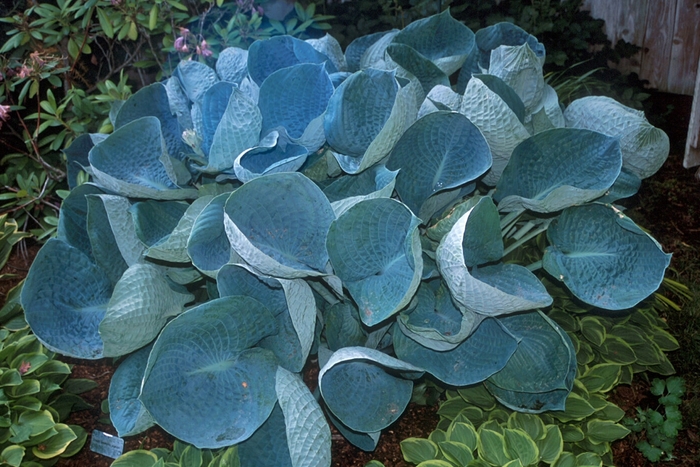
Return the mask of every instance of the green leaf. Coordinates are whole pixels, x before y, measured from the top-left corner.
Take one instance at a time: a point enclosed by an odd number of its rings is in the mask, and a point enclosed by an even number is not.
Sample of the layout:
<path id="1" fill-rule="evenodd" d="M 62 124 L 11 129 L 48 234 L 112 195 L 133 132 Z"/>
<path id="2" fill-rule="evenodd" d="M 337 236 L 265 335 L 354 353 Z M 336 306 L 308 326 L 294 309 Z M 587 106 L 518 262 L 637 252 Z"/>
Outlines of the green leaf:
<path id="1" fill-rule="evenodd" d="M 586 422 L 586 436 L 593 444 L 604 443 L 608 443 L 623 438 L 629 434 L 630 430 L 621 425 L 609 420 L 599 420 L 596 419 Z"/>
<path id="2" fill-rule="evenodd" d="M 133 450 L 122 455 L 112 463 L 110 467 L 151 467 L 158 461 L 158 457 L 152 452 L 145 450 Z"/>
<path id="3" fill-rule="evenodd" d="M 511 460 L 508 455 L 507 451 L 505 436 L 492 430 L 481 427 L 478 432 L 479 436 L 478 444 L 479 456 L 490 464 L 493 465 L 500 466 L 505 464 Z"/>
<path id="4" fill-rule="evenodd" d="M 621 373 L 621 367 L 619 364 L 611 363 L 601 363 L 587 369 L 584 374 L 579 378 L 589 392 L 607 392 L 613 388 L 617 383 Z"/>
<path id="5" fill-rule="evenodd" d="M 18 445 L 10 445 L 3 449 L 3 450 L 0 454 L 0 462 L 9 465 L 13 467 L 19 467 L 25 454 L 25 450 L 24 446 Z"/>
<path id="6" fill-rule="evenodd" d="M 551 465 L 560 457 L 563 451 L 563 436 L 560 428 L 556 425 L 546 425 L 546 433 L 543 439 L 536 440 L 540 455 L 540 459 L 544 462 Z"/>
<path id="7" fill-rule="evenodd" d="M 585 316 L 579 320 L 579 323 L 581 332 L 590 342 L 599 347 L 603 345 L 606 337 L 606 327 L 597 317 Z"/>
<path id="8" fill-rule="evenodd" d="M 67 449 L 71 442 L 75 440 L 77 436 L 70 427 L 64 424 L 56 424 L 55 428 L 58 432 L 40 445 L 32 448 L 33 455 L 40 459 L 50 459 L 63 453 Z"/>
<path id="9" fill-rule="evenodd" d="M 504 430 L 504 437 L 506 444 L 506 448 L 510 458 L 515 459 L 519 459 L 523 465 L 528 465 L 536 463 L 540 455 L 539 450 L 535 442 L 525 431 L 518 429 L 512 429 L 508 428 Z"/>
<path id="10" fill-rule="evenodd" d="M 430 440 L 410 437 L 405 439 L 400 442 L 401 450 L 405 461 L 414 464 L 419 464 L 419 463 L 427 460 L 436 459 L 438 455 L 438 446 Z"/>
<path id="11" fill-rule="evenodd" d="M 438 444 L 441 454 L 449 461 L 457 465 L 468 465 L 474 458 L 471 449 L 463 444 L 455 441 L 440 441 Z"/>

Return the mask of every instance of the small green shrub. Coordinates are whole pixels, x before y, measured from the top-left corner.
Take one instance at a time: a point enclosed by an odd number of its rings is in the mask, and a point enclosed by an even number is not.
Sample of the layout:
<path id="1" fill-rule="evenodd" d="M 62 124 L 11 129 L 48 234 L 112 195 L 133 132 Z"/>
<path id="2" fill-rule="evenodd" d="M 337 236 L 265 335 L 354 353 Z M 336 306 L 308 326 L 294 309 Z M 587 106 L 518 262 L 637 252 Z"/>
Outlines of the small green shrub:
<path id="1" fill-rule="evenodd" d="M 673 451 L 679 431 L 682 427 L 682 416 L 680 410 L 680 406 L 685 393 L 685 380 L 681 377 L 676 376 L 663 380 L 656 377 L 652 382 L 650 392 L 658 398 L 659 406 L 655 409 L 651 408 L 643 409 L 638 407 L 636 418 L 624 418 L 624 424 L 631 430 L 641 434 L 644 438 L 635 445 L 652 463 L 662 460 L 668 461 L 673 459 Z"/>
<path id="2" fill-rule="evenodd" d="M 135 450 L 123 454 L 112 463 L 110 467 L 132 467 L 136 465 L 140 467 L 156 467 L 160 466 L 175 467 L 241 467 L 236 446 L 218 450 L 199 449 L 194 446 L 175 440 L 172 451 L 164 448 L 157 448 L 150 450 Z"/>

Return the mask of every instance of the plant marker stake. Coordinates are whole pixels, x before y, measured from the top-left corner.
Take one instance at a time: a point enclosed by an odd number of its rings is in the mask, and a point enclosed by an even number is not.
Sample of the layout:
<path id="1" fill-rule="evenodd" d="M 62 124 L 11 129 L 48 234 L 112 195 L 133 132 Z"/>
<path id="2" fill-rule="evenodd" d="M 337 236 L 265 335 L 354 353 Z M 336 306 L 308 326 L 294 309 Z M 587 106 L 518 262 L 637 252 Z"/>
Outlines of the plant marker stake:
<path id="1" fill-rule="evenodd" d="M 92 434 L 90 448 L 94 452 L 115 459 L 119 457 L 123 453 L 124 443 L 123 439 L 95 429 Z"/>

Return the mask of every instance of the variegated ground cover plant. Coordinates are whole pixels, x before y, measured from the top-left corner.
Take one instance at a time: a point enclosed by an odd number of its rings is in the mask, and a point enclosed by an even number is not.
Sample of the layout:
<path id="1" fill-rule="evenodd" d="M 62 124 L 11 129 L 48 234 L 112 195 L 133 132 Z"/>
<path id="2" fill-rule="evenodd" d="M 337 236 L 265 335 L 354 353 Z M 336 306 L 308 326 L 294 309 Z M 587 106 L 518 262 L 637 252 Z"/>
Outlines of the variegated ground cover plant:
<path id="1" fill-rule="evenodd" d="M 542 279 L 561 285 L 567 298 L 601 312 L 628 310 L 652 294 L 663 280 L 670 256 L 612 202 L 635 193 L 641 179 L 655 172 L 668 155 L 668 138 L 639 113 L 603 97 L 580 98 L 564 110 L 541 74 L 546 50 L 535 38 L 506 22 L 474 33 L 445 12 L 404 28 L 360 37 L 343 52 L 332 36 L 306 42 L 285 35 L 254 43 L 247 51 L 230 47 L 221 53 L 214 69 L 195 61 L 182 62 L 171 79 L 144 88 L 112 111 L 114 133 L 82 135 L 67 151 L 72 190 L 62 206 L 58 236 L 41 248 L 21 294 L 26 317 L 36 335 L 52 351 L 79 358 L 125 357 L 112 380 L 109 399 L 111 418 L 121 436 L 135 435 L 156 423 L 180 440 L 208 450 L 235 445 L 242 465 L 330 466 L 330 422 L 355 445 L 372 451 L 382 431 L 399 417 L 410 400 L 414 381 L 426 375 L 454 388 L 482 385 L 501 405 L 528 414 L 563 409 L 577 374 L 576 346 L 561 327 L 544 313 L 555 301 Z M 314 354 L 320 365 L 316 398 L 299 376 Z M 75 187 L 79 169 L 88 172 L 92 182 Z"/>

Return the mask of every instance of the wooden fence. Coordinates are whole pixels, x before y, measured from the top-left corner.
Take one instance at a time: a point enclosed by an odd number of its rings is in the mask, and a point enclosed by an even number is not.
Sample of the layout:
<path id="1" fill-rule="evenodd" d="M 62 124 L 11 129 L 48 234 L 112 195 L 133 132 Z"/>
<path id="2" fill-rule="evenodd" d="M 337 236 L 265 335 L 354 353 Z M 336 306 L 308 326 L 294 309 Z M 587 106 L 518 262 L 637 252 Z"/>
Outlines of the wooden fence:
<path id="1" fill-rule="evenodd" d="M 641 79 L 648 80 L 650 87 L 672 93 L 694 95 L 694 98 L 686 146 L 684 165 L 689 168 L 700 164 L 700 0 L 584 0 L 583 8 L 591 11 L 593 17 L 605 20 L 605 27 L 608 38 L 614 43 L 621 39 L 641 47 L 640 54 L 621 64 L 622 71 L 636 72 Z"/>

